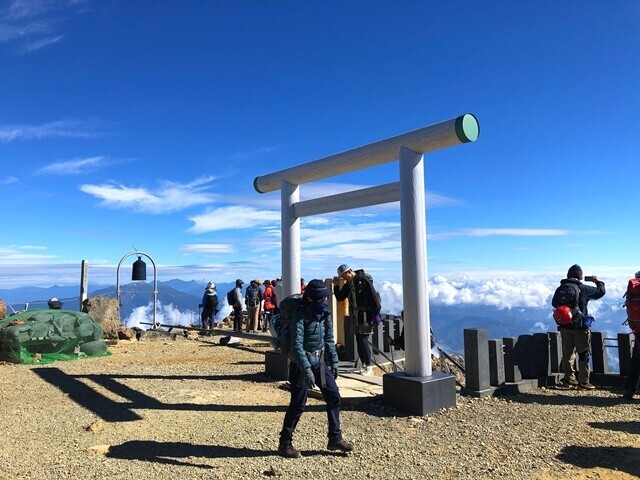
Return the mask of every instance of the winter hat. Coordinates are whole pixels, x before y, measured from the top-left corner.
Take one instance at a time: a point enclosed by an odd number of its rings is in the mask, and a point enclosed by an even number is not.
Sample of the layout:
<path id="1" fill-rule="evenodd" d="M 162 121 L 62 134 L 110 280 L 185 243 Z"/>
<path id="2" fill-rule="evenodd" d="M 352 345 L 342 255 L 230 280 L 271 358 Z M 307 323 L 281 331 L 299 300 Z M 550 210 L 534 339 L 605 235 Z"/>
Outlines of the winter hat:
<path id="1" fill-rule="evenodd" d="M 582 269 L 579 265 L 575 264 L 574 265 L 570 267 L 567 274 L 567 278 L 572 278 L 581 279 L 583 275 L 583 273 Z"/>
<path id="2" fill-rule="evenodd" d="M 337 268 L 337 272 L 339 276 L 342 276 L 343 274 L 352 269 L 346 264 L 342 264 Z"/>
<path id="3" fill-rule="evenodd" d="M 321 300 L 325 297 L 332 295 L 330 291 L 325 285 L 323 281 L 318 279 L 313 279 L 307 284 L 304 295 L 305 296 L 315 301 Z"/>
<path id="4" fill-rule="evenodd" d="M 212 281 L 211 281 L 207 284 L 206 289 L 215 289 L 216 287 L 214 282 Z"/>
<path id="5" fill-rule="evenodd" d="M 640 271 L 639 271 L 635 273 L 635 278 L 640 278 Z"/>
<path id="6" fill-rule="evenodd" d="M 236 287 L 241 287 L 244 283 L 241 279 L 237 279 L 235 283 L 236 283 Z"/>

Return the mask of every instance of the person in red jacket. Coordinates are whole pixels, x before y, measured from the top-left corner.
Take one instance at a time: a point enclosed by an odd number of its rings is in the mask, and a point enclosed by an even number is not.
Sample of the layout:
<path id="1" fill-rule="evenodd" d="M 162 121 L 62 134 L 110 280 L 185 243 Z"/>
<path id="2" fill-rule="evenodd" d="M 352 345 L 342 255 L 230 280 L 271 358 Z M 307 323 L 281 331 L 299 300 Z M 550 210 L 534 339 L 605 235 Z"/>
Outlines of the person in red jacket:
<path id="1" fill-rule="evenodd" d="M 270 280 L 265 280 L 264 285 L 265 285 L 265 289 L 263 293 L 264 304 L 263 308 L 264 312 L 263 324 L 262 331 L 265 332 L 268 330 L 271 318 L 277 305 L 277 299 L 275 289 Z"/>

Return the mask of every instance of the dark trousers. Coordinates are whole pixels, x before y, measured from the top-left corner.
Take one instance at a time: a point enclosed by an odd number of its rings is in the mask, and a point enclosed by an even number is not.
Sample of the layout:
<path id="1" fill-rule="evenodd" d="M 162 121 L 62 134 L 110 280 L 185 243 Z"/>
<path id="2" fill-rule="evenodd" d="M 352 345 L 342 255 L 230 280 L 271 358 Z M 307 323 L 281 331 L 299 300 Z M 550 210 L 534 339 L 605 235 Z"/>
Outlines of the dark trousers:
<path id="1" fill-rule="evenodd" d="M 274 309 L 265 309 L 264 312 L 263 321 L 263 325 L 262 329 L 266 331 L 269 327 L 271 318 L 273 315 Z"/>
<path id="2" fill-rule="evenodd" d="M 308 388 L 305 379 L 305 374 L 294 362 L 290 362 L 289 376 L 291 399 L 284 418 L 283 427 L 280 433 L 280 444 L 285 445 L 291 443 L 294 431 L 305 408 L 308 395 Z M 323 362 L 312 368 L 315 377 L 316 385 L 320 386 L 324 401 L 326 402 L 326 409 L 328 420 L 328 438 L 338 440 L 342 438 L 342 433 L 340 427 L 340 421 L 339 417 L 340 413 L 341 397 L 336 383 L 326 363 Z M 320 370 L 322 367 L 325 371 L 325 387 L 321 386 L 321 379 Z"/>
<path id="3" fill-rule="evenodd" d="M 629 374 L 627 378 L 625 389 L 631 393 L 635 393 L 638 387 L 639 382 L 640 378 L 640 334 L 635 334 L 635 338 L 633 352 L 630 365 Z"/>
<path id="4" fill-rule="evenodd" d="M 209 329 L 213 328 L 213 317 L 215 316 L 215 312 L 212 310 L 203 310 L 201 315 L 201 319 L 202 325 L 204 329 Z"/>
<path id="5" fill-rule="evenodd" d="M 239 306 L 238 307 L 234 306 L 233 308 L 234 314 L 234 331 L 237 332 L 241 332 L 242 328 L 242 308 L 243 307 Z"/>
<path id="6" fill-rule="evenodd" d="M 372 365 L 371 357 L 372 358 L 371 350 L 369 342 L 370 335 L 366 334 L 355 334 L 356 344 L 359 358 L 362 364 L 368 366 Z"/>

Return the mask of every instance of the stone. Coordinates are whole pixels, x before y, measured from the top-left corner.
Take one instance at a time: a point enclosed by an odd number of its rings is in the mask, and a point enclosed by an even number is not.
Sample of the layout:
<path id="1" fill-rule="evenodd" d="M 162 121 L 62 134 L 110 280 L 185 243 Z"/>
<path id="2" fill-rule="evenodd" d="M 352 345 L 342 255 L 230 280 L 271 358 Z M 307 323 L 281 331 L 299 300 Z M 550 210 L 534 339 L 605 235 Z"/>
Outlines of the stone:
<path id="1" fill-rule="evenodd" d="M 0 319 L 3 319 L 7 317 L 6 311 L 7 313 L 5 301 L 1 300 L 0 301 Z"/>
<path id="2" fill-rule="evenodd" d="M 118 330 L 121 326 L 119 306 L 117 300 L 101 296 L 95 296 L 87 299 L 83 302 L 82 311 L 90 315 L 103 329 L 105 333 L 105 338 L 110 339 L 119 339 Z"/>
<path id="3" fill-rule="evenodd" d="M 136 340 L 137 336 L 137 335 L 136 331 L 130 328 L 124 326 L 120 326 L 118 330 L 118 339 L 125 340 Z"/>

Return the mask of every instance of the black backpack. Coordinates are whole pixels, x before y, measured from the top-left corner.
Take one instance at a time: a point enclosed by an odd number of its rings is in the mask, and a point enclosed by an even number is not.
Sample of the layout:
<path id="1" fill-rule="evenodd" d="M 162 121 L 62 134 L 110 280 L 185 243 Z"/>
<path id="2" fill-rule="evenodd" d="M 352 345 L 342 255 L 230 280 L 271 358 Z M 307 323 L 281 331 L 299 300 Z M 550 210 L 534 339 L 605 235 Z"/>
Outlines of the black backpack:
<path id="1" fill-rule="evenodd" d="M 379 313 L 381 306 L 381 298 L 379 292 L 375 288 L 373 284 L 373 278 L 363 270 L 357 270 L 354 282 L 356 289 L 361 289 L 366 284 L 371 295 L 367 295 L 366 305 L 357 305 L 361 308 L 366 308 L 374 313 Z"/>
<path id="2" fill-rule="evenodd" d="M 256 307 L 260 305 L 261 297 L 261 293 L 259 287 L 256 285 L 250 284 L 246 291 L 247 303 L 247 307 Z"/>
<path id="3" fill-rule="evenodd" d="M 234 306 L 236 302 L 235 289 L 231 289 L 233 290 L 228 291 L 226 295 L 227 303 L 231 306 L 233 307 Z"/>
<path id="4" fill-rule="evenodd" d="M 206 309 L 214 311 L 217 310 L 218 302 L 219 304 L 218 300 L 217 295 L 213 294 L 215 295 L 206 295 L 206 297 L 204 307 Z"/>
<path id="5" fill-rule="evenodd" d="M 291 321 L 296 313 L 302 306 L 302 294 L 295 294 L 285 298 L 282 302 L 279 303 L 280 314 L 272 319 L 274 326 L 274 328 L 276 336 L 276 348 L 279 348 L 283 355 L 289 355 L 290 351 L 290 335 Z"/>
<path id="6" fill-rule="evenodd" d="M 559 307 L 564 306 L 570 308 L 572 316 L 571 325 L 575 327 L 582 327 L 584 316 L 577 305 L 579 305 L 580 289 L 577 284 L 570 282 L 564 282 L 556 290 L 552 299 L 552 306 L 557 309 Z"/>

